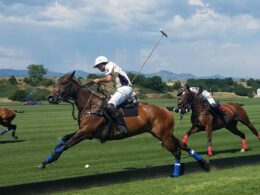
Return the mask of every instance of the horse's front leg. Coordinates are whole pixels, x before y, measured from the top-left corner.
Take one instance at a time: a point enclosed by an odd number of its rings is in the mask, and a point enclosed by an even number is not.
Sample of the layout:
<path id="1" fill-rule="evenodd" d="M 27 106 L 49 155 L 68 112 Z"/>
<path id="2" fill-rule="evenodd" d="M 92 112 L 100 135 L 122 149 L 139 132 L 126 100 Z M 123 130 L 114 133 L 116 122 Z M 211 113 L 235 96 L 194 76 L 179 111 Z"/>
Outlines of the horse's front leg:
<path id="1" fill-rule="evenodd" d="M 9 131 L 12 130 L 12 137 L 16 139 L 18 139 L 18 137 L 16 135 L 16 125 L 9 124 L 5 125 L 7 124 L 3 125 L 7 127 L 7 128 L 0 132 L 0 136 L 2 136 Z"/>
<path id="2" fill-rule="evenodd" d="M 69 136 L 67 138 L 66 136 L 64 137 L 69 139 L 65 140 L 67 139 L 62 140 L 65 141 L 61 144 L 58 144 L 55 148 L 55 149 L 50 156 L 49 156 L 42 162 L 36 167 L 40 168 L 44 168 L 47 166 L 45 165 L 50 165 L 56 162 L 59 158 L 63 152 L 64 151 L 68 149 L 74 145 L 78 143 L 87 138 L 87 134 L 86 133 L 82 131 L 78 131 L 78 132 L 71 134 L 67 135 Z M 70 137 L 69 135 L 73 135 L 71 136 Z"/>
<path id="3" fill-rule="evenodd" d="M 182 142 L 186 144 L 188 140 L 190 135 L 198 131 L 198 127 L 197 129 L 194 125 L 190 128 L 191 129 L 187 131 L 183 137 Z"/>
<path id="4" fill-rule="evenodd" d="M 67 140 L 68 141 L 74 134 L 75 136 L 76 132 L 73 133 L 65 135 L 62 139 L 58 141 L 57 146 L 56 144 L 55 149 L 65 144 Z"/>
<path id="5" fill-rule="evenodd" d="M 212 156 L 213 155 L 212 148 L 212 126 L 211 125 L 207 125 L 205 129 L 206 130 L 207 138 L 207 142 L 208 152 L 208 156 Z"/>

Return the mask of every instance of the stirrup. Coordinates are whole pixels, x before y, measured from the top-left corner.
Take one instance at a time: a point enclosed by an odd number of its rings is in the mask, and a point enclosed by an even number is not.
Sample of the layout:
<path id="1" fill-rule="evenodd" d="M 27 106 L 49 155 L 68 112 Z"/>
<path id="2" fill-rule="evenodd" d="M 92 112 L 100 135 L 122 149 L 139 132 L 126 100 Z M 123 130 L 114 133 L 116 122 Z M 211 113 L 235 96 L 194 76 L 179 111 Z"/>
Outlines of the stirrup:
<path id="1" fill-rule="evenodd" d="M 224 116 L 223 119 L 226 124 L 228 124 L 230 122 L 227 116 Z"/>
<path id="2" fill-rule="evenodd" d="M 117 123 L 117 131 L 115 133 L 116 136 L 120 135 L 124 135 L 128 133 L 127 128 L 125 126 L 119 125 Z"/>

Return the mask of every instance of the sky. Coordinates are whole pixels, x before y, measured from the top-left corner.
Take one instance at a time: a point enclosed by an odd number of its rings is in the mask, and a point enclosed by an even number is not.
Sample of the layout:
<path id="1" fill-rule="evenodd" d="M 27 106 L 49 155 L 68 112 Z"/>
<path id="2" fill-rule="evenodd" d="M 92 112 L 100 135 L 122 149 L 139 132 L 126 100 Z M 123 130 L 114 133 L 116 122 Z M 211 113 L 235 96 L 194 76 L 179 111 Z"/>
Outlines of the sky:
<path id="1" fill-rule="evenodd" d="M 15 69 L 26 69 L 29 64 L 43 64 L 49 71 L 62 72 L 68 72 L 72 70 L 81 70 L 91 73 L 98 73 L 98 69 L 92 69 L 96 57 L 102 55 L 120 66 L 127 71 L 139 71 L 142 65 L 149 55 L 156 42 L 161 38 L 160 28 L 167 33 L 168 38 L 163 37 L 142 70 L 143 73 L 152 73 L 165 70 L 177 73 L 189 73 L 198 76 L 208 76 L 218 74 L 227 77 L 247 77 L 260 79 L 260 0 L 254 0 L 138 0 L 0 0 L 0 69 L 10 68 Z"/>

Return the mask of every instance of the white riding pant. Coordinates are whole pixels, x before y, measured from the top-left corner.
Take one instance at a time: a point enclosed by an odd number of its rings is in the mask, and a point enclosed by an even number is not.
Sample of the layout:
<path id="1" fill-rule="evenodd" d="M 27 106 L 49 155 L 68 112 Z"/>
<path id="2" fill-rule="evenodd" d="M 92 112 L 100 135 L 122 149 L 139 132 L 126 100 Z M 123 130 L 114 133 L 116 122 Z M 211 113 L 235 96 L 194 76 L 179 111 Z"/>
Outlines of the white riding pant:
<path id="1" fill-rule="evenodd" d="M 128 86 L 122 86 L 118 88 L 117 89 L 115 93 L 114 93 L 108 102 L 109 103 L 113 104 L 116 107 L 122 103 L 126 100 L 131 96 L 133 92 L 132 87 Z"/>
<path id="2" fill-rule="evenodd" d="M 216 104 L 215 99 L 214 101 L 213 97 L 208 91 L 204 90 L 203 91 L 201 94 L 203 97 L 204 98 L 208 100 L 206 101 L 208 101 L 210 105 L 212 105 Z"/>

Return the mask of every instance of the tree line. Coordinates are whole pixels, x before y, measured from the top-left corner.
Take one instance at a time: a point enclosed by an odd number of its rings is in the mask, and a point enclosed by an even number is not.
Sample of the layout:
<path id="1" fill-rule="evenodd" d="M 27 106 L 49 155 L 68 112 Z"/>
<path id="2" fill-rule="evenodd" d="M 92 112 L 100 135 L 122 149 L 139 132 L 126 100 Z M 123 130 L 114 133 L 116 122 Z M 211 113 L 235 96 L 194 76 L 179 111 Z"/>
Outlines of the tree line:
<path id="1" fill-rule="evenodd" d="M 217 78 L 213 79 L 188 79 L 187 81 L 187 85 L 192 86 L 197 86 L 207 90 L 211 92 L 233 92 L 237 95 L 242 96 L 254 97 L 254 94 L 256 94 L 257 89 L 260 88 L 260 80 L 251 78 L 248 80 L 242 79 L 238 81 L 234 81 L 230 76 L 229 78 L 221 79 Z M 181 86 L 180 82 L 176 82 L 172 88 L 177 89 Z"/>
<path id="2" fill-rule="evenodd" d="M 23 85 L 19 85 L 17 79 L 13 76 L 6 80 L 2 80 L 0 84 L 1 92 L 0 97 L 7 97 L 10 99 L 18 101 L 22 101 L 27 98 L 29 93 L 34 98 L 40 100 L 44 100 L 49 93 L 48 88 L 52 88 L 55 84 L 55 80 L 53 78 L 49 78 L 49 79 L 45 77 L 48 71 L 43 65 L 33 64 L 27 67 L 28 73 L 28 77 L 23 78 L 22 82 L 28 86 L 26 87 Z M 233 92 L 240 96 L 244 96 L 253 97 L 259 87 L 260 89 L 260 80 L 251 78 L 248 80 L 243 79 L 238 82 L 229 77 L 230 78 L 221 79 L 217 78 L 213 79 L 189 79 L 186 81 L 187 85 L 201 87 L 211 92 Z M 143 89 L 141 93 L 146 93 L 145 89 L 149 89 L 149 92 L 160 93 L 165 93 L 172 92 L 182 87 L 181 81 L 175 81 L 173 86 L 169 86 L 162 80 L 160 76 L 146 77 L 143 75 L 136 75 L 133 73 L 129 72 L 128 75 L 131 81 L 135 80 L 133 83 L 135 87 L 139 87 Z M 103 76 L 98 74 L 89 74 L 86 79 L 88 80 L 92 80 L 98 77 Z M 80 83 L 83 78 L 77 78 Z"/>

